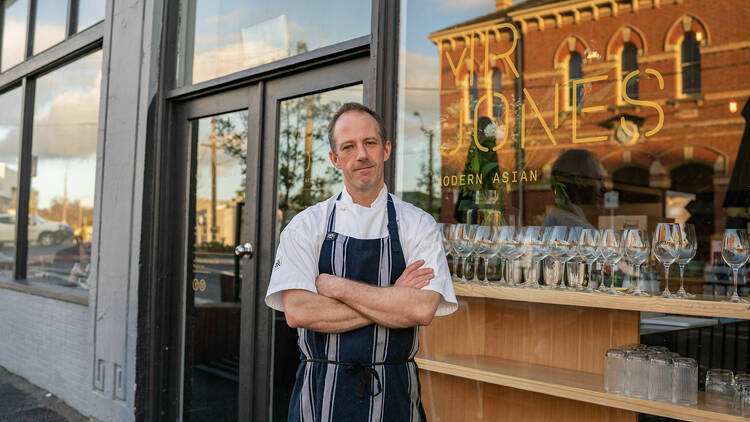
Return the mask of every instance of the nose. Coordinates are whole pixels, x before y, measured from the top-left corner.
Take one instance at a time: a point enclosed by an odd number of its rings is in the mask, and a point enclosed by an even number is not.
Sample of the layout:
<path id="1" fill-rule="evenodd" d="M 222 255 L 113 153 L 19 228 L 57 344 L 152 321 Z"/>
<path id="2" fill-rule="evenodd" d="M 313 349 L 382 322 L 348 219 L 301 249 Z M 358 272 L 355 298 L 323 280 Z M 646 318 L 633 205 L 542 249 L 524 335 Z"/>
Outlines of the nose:
<path id="1" fill-rule="evenodd" d="M 356 156 L 357 160 L 361 160 L 364 161 L 368 160 L 368 157 L 367 150 L 365 147 L 364 143 L 361 143 L 357 145 L 357 154 Z"/>

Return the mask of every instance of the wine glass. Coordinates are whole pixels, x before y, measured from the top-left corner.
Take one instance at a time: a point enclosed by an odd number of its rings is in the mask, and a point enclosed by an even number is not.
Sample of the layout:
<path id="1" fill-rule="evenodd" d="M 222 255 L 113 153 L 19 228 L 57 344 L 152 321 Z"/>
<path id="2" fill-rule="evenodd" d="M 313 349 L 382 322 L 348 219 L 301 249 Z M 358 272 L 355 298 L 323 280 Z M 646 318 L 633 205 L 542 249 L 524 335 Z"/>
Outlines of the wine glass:
<path id="1" fill-rule="evenodd" d="M 635 285 L 635 289 L 631 294 L 634 296 L 649 296 L 651 295 L 641 289 L 640 266 L 645 262 L 649 255 L 651 246 L 648 237 L 648 232 L 645 230 L 632 229 L 626 231 L 623 236 L 624 253 L 626 258 L 635 268 L 636 281 Z"/>
<path id="2" fill-rule="evenodd" d="M 600 231 L 596 229 L 590 229 L 586 228 L 581 231 L 578 244 L 578 252 L 581 257 L 586 263 L 588 267 L 588 283 L 585 291 L 590 293 L 595 290 L 591 287 L 593 264 L 600 255 L 599 246 L 601 235 Z"/>
<path id="3" fill-rule="evenodd" d="M 508 226 L 503 226 L 499 228 L 499 235 L 498 242 L 499 246 L 498 250 L 501 257 L 505 259 L 506 263 L 506 272 L 508 275 L 507 284 L 512 286 L 515 285 L 512 270 L 513 272 L 513 262 L 523 255 L 522 229 L 510 225 Z M 504 275 L 501 284 L 506 283 Z"/>
<path id="4" fill-rule="evenodd" d="M 657 259 L 665 267 L 665 288 L 661 295 L 662 297 L 669 298 L 673 297 L 668 288 L 669 280 L 669 268 L 676 260 L 679 255 L 681 240 L 681 231 L 678 224 L 670 223 L 658 223 L 652 241 L 652 252 Z"/>
<path id="5" fill-rule="evenodd" d="M 614 280 L 614 276 L 616 265 L 622 258 L 623 254 L 622 247 L 622 230 L 606 229 L 602 231 L 601 244 L 601 254 L 604 258 L 605 263 L 610 266 L 610 286 L 606 293 L 610 294 L 619 295 L 624 294 L 616 290 Z M 602 285 L 604 284 L 604 280 L 602 276 Z"/>
<path id="6" fill-rule="evenodd" d="M 683 224 L 679 225 L 681 232 L 681 241 L 677 260 L 680 270 L 680 289 L 673 295 L 680 298 L 692 298 L 696 295 L 687 292 L 684 288 L 684 267 L 695 257 L 697 249 L 697 238 L 694 225 L 692 224 Z"/>
<path id="7" fill-rule="evenodd" d="M 550 234 L 548 243 L 549 249 L 549 256 L 553 258 L 562 264 L 562 274 L 564 275 L 567 264 L 577 253 L 577 246 L 580 227 L 555 226 L 550 228 Z M 565 283 L 560 283 L 559 287 L 565 290 Z"/>
<path id="8" fill-rule="evenodd" d="M 748 240 L 748 236 L 746 231 L 741 229 L 726 229 L 724 235 L 722 245 L 722 258 L 732 269 L 733 273 L 734 287 L 734 291 L 731 297 L 725 301 L 736 303 L 749 303 L 746 299 L 739 297 L 738 292 L 738 274 L 739 268 L 743 266 L 747 262 L 750 257 L 750 244 Z"/>
<path id="9" fill-rule="evenodd" d="M 535 270 L 540 261 L 548 255 L 548 242 L 551 231 L 551 227 L 529 226 L 525 228 L 523 237 L 525 253 L 530 254 L 530 269 L 529 274 L 535 273 Z M 538 282 L 538 277 L 531 277 L 531 282 L 524 282 L 524 287 L 531 288 L 539 288 L 541 287 Z"/>
<path id="10" fill-rule="evenodd" d="M 457 253 L 462 260 L 462 275 L 458 283 L 463 284 L 468 284 L 468 280 L 466 278 L 466 262 L 469 255 L 473 252 L 475 247 L 474 238 L 478 226 L 470 224 L 458 224 L 457 228 L 455 249 Z"/>
<path id="11" fill-rule="evenodd" d="M 451 255 L 453 262 L 453 267 L 454 273 L 456 268 L 456 255 L 454 249 L 452 240 L 451 233 L 454 228 L 453 224 L 438 223 L 441 231 L 441 238 L 444 250 L 445 255 Z M 451 274 L 452 279 L 453 278 L 454 274 Z"/>
<path id="12" fill-rule="evenodd" d="M 489 285 L 487 277 L 487 265 L 488 259 L 496 255 L 495 241 L 497 234 L 496 227 L 481 225 L 483 226 L 478 226 L 474 237 L 475 249 L 474 253 L 477 255 L 474 273 L 474 276 L 471 282 L 476 284 Z M 484 274 L 481 280 L 478 277 L 478 266 L 479 258 L 482 258 L 484 262 Z"/>

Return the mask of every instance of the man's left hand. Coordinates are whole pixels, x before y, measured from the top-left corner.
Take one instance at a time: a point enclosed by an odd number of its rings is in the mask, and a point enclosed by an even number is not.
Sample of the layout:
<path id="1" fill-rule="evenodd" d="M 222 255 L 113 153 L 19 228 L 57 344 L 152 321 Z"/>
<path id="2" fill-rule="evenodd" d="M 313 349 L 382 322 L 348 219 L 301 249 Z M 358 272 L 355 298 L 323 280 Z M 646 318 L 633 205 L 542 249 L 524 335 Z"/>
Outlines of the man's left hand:
<path id="1" fill-rule="evenodd" d="M 322 273 L 318 275 L 315 282 L 318 293 L 319 294 L 332 298 L 336 298 L 336 293 L 347 281 L 346 279 L 329 274 Z"/>

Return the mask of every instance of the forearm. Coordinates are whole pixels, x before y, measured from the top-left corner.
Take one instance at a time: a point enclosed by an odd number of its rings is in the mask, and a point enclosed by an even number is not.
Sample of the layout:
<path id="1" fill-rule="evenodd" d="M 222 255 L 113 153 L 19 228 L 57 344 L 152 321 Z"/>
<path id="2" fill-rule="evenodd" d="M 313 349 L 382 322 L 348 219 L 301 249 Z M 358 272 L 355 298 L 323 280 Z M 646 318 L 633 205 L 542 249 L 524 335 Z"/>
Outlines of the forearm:
<path id="1" fill-rule="evenodd" d="M 378 287 L 355 281 L 342 279 L 340 288 L 336 289 L 334 297 L 377 324 L 392 328 L 402 328 L 420 325 L 429 325 L 433 317 L 440 299 L 438 293 L 430 290 L 422 290 L 409 287 L 392 286 L 386 287 Z"/>
<path id="2" fill-rule="evenodd" d="M 304 290 L 287 290 L 282 293 L 282 299 L 284 306 L 287 323 L 291 328 L 303 328 L 318 332 L 329 333 L 342 333 L 366 326 L 374 322 L 354 309 L 338 300 Z"/>

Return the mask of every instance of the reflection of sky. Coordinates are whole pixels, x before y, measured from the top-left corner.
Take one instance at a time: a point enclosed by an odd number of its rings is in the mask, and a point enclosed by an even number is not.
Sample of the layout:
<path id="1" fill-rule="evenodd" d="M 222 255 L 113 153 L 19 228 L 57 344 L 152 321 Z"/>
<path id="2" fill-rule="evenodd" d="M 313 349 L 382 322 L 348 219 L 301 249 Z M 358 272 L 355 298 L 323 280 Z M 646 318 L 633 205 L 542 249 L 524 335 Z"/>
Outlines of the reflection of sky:
<path id="1" fill-rule="evenodd" d="M 67 14 L 67 2 L 58 0 L 37 0 L 34 41 L 33 49 L 36 54 L 61 41 L 65 38 L 65 30 Z"/>
<path id="2" fill-rule="evenodd" d="M 95 175 L 98 117 L 102 59 L 102 51 L 97 51 L 38 78 L 36 84 L 32 149 L 32 155 L 37 159 L 36 176 L 32 178 L 32 189 L 38 192 L 38 207 L 43 209 L 49 206 L 53 198 L 62 197 L 66 187 L 68 201 L 80 200 L 84 206 L 93 206 Z"/>
<path id="3" fill-rule="evenodd" d="M 21 119 L 21 88 L 16 88 L 1 95 L 0 96 L 0 148 L 6 152 L 0 155 L 0 162 L 4 163 L 13 170 L 17 170 L 18 155 L 17 153 L 19 138 L 19 127 Z"/>
<path id="4" fill-rule="evenodd" d="M 240 159 L 227 153 L 221 146 L 223 141 L 217 137 L 216 162 L 217 169 L 216 196 L 218 201 L 229 201 L 237 198 L 237 192 L 243 188 L 242 164 Z M 196 185 L 196 199 L 211 199 L 211 147 L 211 116 L 198 120 L 198 147 Z M 247 110 L 215 116 L 219 119 L 231 121 L 235 129 L 234 134 L 241 134 L 243 140 L 242 145 L 245 151 L 246 143 Z"/>
<path id="5" fill-rule="evenodd" d="M 404 0 L 401 4 L 401 22 L 399 80 L 399 99 L 397 163 L 398 167 L 396 192 L 417 191 L 417 179 L 420 175 L 422 166 L 428 159 L 428 142 L 424 134 L 420 129 L 421 123 L 419 117 L 413 115 L 415 111 L 420 112 L 425 129 L 432 129 L 435 133 L 433 146 L 435 161 L 434 167 L 438 175 L 440 167 L 440 155 L 438 149 L 440 141 L 440 100 L 438 92 L 438 48 L 427 37 L 430 33 L 491 12 L 495 9 L 494 0 L 470 0 L 459 2 L 452 0 Z"/>
<path id="6" fill-rule="evenodd" d="M 268 61 L 260 59 L 244 50 L 245 46 L 255 52 L 262 51 L 268 55 L 268 39 L 246 39 L 243 47 L 242 30 L 251 32 L 271 20 L 284 15 L 286 20 L 286 34 L 277 19 L 268 34 L 273 44 L 277 44 L 286 37 L 288 41 L 287 50 L 283 56 L 296 54 L 297 41 L 305 41 L 309 50 L 369 34 L 370 30 L 370 0 L 336 0 L 321 2 L 302 0 L 272 1 L 250 0 L 196 0 L 195 51 L 193 80 L 197 82 L 230 73 Z"/>
<path id="7" fill-rule="evenodd" d="M 9 68 L 23 60 L 23 47 L 26 31 L 28 0 L 5 1 L 3 32 L 2 41 L 2 71 Z"/>
<path id="8" fill-rule="evenodd" d="M 314 128 L 315 132 L 323 131 L 322 139 L 314 139 L 312 152 L 313 164 L 311 171 L 311 179 L 324 178 L 329 170 L 334 168 L 329 157 L 330 146 L 327 135 L 327 125 L 331 116 L 327 116 L 320 119 L 321 122 L 325 122 L 325 127 L 318 126 Z M 363 99 L 363 90 L 361 84 L 350 87 L 338 89 L 318 94 L 320 97 L 319 106 L 334 103 L 356 102 L 361 103 Z M 305 153 L 305 124 L 297 119 L 300 117 L 287 110 L 292 107 L 293 101 L 300 101 L 297 99 L 283 101 L 280 105 L 280 132 L 288 128 L 301 128 L 302 132 L 297 142 L 301 143 L 297 149 L 301 155 Z M 291 190 L 295 195 L 302 190 L 304 173 L 301 169 L 298 173 L 299 178 Z M 325 186 L 333 195 L 343 189 L 343 182 L 335 185 Z M 287 140 L 284 136 L 279 143 L 280 151 L 284 149 Z M 279 187 L 280 195 L 283 188 Z M 320 159 L 323 161 L 314 161 Z"/>
<path id="9" fill-rule="evenodd" d="M 78 29 L 80 31 L 103 19 L 105 12 L 106 0 L 79 0 L 79 6 Z"/>

